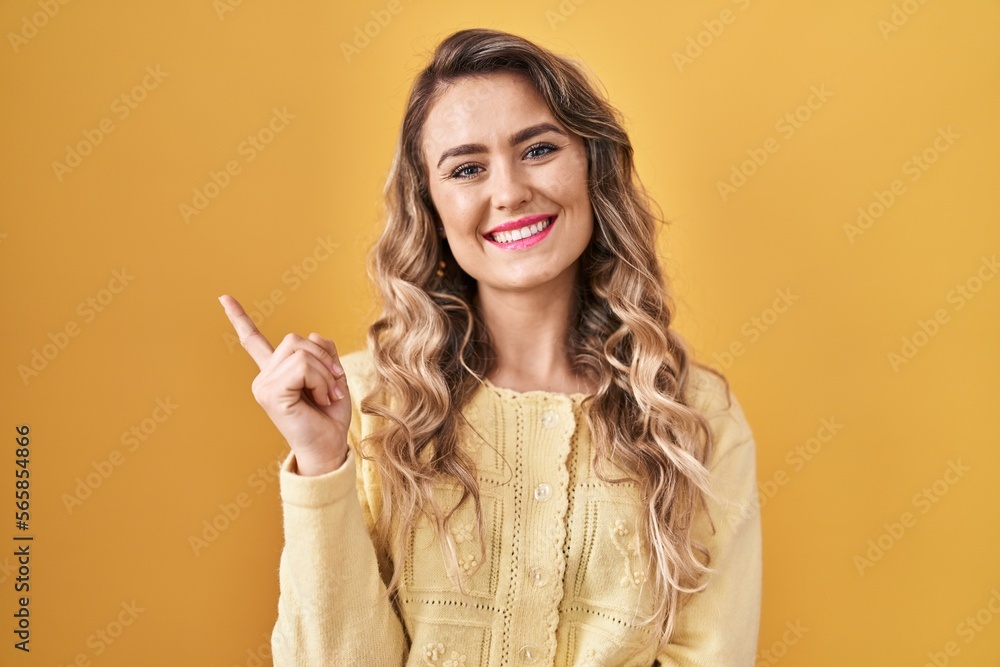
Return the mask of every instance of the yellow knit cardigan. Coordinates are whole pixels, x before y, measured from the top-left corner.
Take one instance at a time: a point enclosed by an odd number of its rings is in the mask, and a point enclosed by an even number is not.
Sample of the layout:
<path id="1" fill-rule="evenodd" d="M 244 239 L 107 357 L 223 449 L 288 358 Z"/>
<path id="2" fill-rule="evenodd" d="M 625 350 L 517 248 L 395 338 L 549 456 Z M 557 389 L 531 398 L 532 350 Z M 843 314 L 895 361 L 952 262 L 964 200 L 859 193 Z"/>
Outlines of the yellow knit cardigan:
<path id="1" fill-rule="evenodd" d="M 762 582 L 761 529 L 755 471 L 755 440 L 738 402 L 717 377 L 693 367 L 694 404 L 708 414 L 717 444 L 709 468 L 722 503 L 708 503 L 717 532 L 713 535 L 703 514 L 695 518 L 695 535 L 711 550 L 714 573 L 705 589 L 680 611 L 671 645 L 659 654 L 646 647 L 650 630 L 635 623 L 654 607 L 643 573 L 649 552 L 638 536 L 637 486 L 630 484 L 605 484 L 594 475 L 590 437 L 581 408 L 582 395 L 539 391 L 517 392 L 486 382 L 463 411 L 479 435 L 466 426 L 461 444 L 477 463 L 487 542 L 482 564 L 471 498 L 456 512 L 451 523 L 467 595 L 463 596 L 446 568 L 430 524 L 424 518 L 411 530 L 398 601 L 401 614 L 383 600 L 389 556 L 376 553 L 369 533 L 380 508 L 377 472 L 355 452 L 376 418 L 360 414 L 359 403 L 371 387 L 373 372 L 369 351 L 363 350 L 342 356 L 354 408 L 347 461 L 336 471 L 313 477 L 298 476 L 291 451 L 279 471 L 285 545 L 280 557 L 278 616 L 270 639 L 275 667 L 412 667 L 474 667 L 536 665 L 588 667 L 752 667 L 756 653 Z M 443 509 L 453 507 L 459 496 L 452 485 L 441 483 L 434 490 Z M 625 475 L 614 465 L 605 468 L 611 479 Z"/>

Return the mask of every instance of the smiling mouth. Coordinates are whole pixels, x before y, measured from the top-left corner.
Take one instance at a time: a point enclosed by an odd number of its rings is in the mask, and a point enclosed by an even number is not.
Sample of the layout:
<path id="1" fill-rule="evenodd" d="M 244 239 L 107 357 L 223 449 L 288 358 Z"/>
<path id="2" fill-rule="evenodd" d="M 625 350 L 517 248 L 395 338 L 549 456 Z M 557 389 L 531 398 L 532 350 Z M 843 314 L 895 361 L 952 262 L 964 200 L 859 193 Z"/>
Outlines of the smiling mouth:
<path id="1" fill-rule="evenodd" d="M 489 238 L 498 243 L 505 244 L 530 238 L 539 234 L 545 230 L 552 222 L 555 216 L 545 219 L 518 229 L 493 233 L 488 235 Z"/>

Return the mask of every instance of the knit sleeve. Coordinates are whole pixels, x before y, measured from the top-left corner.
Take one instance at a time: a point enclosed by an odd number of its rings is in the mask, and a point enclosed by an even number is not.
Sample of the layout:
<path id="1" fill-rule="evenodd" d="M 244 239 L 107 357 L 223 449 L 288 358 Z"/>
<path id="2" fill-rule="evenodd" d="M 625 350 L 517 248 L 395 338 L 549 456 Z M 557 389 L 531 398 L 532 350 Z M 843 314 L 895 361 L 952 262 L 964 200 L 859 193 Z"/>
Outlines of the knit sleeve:
<path id="1" fill-rule="evenodd" d="M 362 483 L 361 459 L 355 451 L 360 440 L 360 415 L 357 408 L 362 388 L 351 385 L 351 399 L 355 406 L 349 437 L 349 453 L 341 468 L 316 476 L 298 476 L 294 452 L 289 453 L 278 472 L 282 505 L 284 544 L 280 557 L 278 615 L 271 637 L 273 664 L 277 667 L 370 665 L 401 666 L 405 663 L 408 647 L 402 623 L 395 609 L 385 596 L 386 589 L 371 536 L 372 520 Z"/>
<path id="2" fill-rule="evenodd" d="M 716 531 L 713 536 L 706 521 L 700 521 L 697 536 L 710 550 L 713 572 L 704 591 L 694 595 L 678 614 L 676 630 L 668 647 L 657 658 L 660 667 L 751 667 L 755 664 L 760 617 L 762 585 L 762 543 L 760 509 L 756 479 L 756 447 L 753 435 L 735 395 L 729 392 L 730 405 L 709 417 L 716 439 L 716 448 L 709 467 L 720 500 L 707 500 Z"/>

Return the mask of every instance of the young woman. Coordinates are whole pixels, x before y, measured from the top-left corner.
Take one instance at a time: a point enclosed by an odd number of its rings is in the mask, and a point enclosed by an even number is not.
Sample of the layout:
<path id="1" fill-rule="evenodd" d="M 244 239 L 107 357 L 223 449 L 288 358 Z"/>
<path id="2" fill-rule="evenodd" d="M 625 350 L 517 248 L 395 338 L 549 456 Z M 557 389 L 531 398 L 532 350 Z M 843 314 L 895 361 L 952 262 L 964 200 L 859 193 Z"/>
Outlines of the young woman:
<path id="1" fill-rule="evenodd" d="M 332 340 L 289 334 L 273 349 L 233 298 L 219 297 L 246 349 L 260 367 L 252 392 L 292 448 L 280 473 L 285 545 L 280 559 L 278 616 L 271 639 L 275 666 L 437 665 L 443 667 L 505 665 L 750 666 L 755 658 L 761 595 L 761 538 L 753 435 L 725 377 L 695 362 L 671 324 L 672 308 L 655 247 L 656 220 L 633 168 L 633 151 L 618 114 L 574 63 L 512 34 L 480 29 L 459 31 L 442 41 L 412 87 L 386 189 L 387 221 L 370 258 L 370 273 L 381 292 L 382 315 L 368 330 L 367 349 L 340 356 Z"/>

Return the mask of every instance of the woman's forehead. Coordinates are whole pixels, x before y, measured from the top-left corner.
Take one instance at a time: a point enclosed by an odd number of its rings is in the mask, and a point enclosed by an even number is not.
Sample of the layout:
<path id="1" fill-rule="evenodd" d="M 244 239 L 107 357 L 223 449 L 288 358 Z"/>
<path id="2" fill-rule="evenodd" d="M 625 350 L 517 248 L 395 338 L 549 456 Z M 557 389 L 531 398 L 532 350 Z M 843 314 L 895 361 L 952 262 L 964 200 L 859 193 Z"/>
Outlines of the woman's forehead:
<path id="1" fill-rule="evenodd" d="M 525 127 L 548 121 L 560 127 L 544 100 L 527 77 L 514 72 L 498 72 L 485 75 L 467 76 L 450 83 L 440 92 L 430 108 L 424 124 L 424 151 L 434 151 L 446 143 L 489 142 L 505 140 L 512 133 Z"/>

